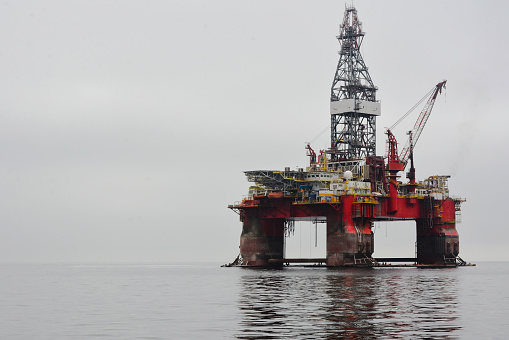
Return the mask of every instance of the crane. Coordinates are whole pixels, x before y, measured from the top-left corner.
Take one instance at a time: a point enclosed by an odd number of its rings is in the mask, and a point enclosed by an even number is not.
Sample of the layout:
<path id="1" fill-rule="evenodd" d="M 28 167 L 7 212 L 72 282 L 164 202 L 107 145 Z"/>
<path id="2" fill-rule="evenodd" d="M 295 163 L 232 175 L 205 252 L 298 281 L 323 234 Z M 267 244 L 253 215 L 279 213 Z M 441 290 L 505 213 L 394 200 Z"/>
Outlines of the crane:
<path id="1" fill-rule="evenodd" d="M 419 138 L 430 115 L 436 99 L 437 95 L 445 88 L 446 80 L 445 80 L 434 86 L 434 87 L 416 106 L 418 105 L 431 93 L 412 130 L 408 132 L 409 137 L 404 147 L 399 155 L 398 154 L 396 137 L 392 134 L 391 130 L 405 118 L 412 110 L 408 112 L 395 123 L 391 128 L 387 129 L 386 133 L 388 136 L 388 163 L 398 163 L 402 164 L 393 169 L 402 168 L 399 170 L 404 170 L 410 158 L 411 161 L 411 170 L 413 167 L 413 149 Z"/>
<path id="2" fill-rule="evenodd" d="M 306 144 L 306 148 L 308 151 L 307 156 L 311 157 L 310 158 L 310 165 L 311 169 L 315 164 L 316 166 L 316 155 L 315 151 L 311 148 L 310 143 L 308 143 Z"/>
<path id="3" fill-rule="evenodd" d="M 316 169 L 317 165 L 321 168 L 325 170 L 327 169 L 327 158 L 325 150 L 320 150 L 320 156 L 319 154 L 318 159 L 317 161 L 317 156 L 314 150 L 311 148 L 310 143 L 306 143 L 306 149 L 308 150 L 307 154 L 310 158 L 310 168 L 312 169 Z"/>

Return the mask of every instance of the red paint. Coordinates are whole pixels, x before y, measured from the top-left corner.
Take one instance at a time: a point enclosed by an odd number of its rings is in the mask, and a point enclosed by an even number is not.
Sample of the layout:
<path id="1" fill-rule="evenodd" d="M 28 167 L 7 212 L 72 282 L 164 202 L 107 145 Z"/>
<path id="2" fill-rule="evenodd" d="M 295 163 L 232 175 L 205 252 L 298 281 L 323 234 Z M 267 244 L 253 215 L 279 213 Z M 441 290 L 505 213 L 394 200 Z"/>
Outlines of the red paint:
<path id="1" fill-rule="evenodd" d="M 254 197 L 258 204 L 239 205 L 234 208 L 240 211 L 244 226 L 241 238 L 241 255 L 249 262 L 248 266 L 269 266 L 268 259 L 283 258 L 284 226 L 285 219 L 294 218 L 327 217 L 327 265 L 332 266 L 353 265 L 354 256 L 371 256 L 374 249 L 374 241 L 371 228 L 373 222 L 392 220 L 416 220 L 418 246 L 430 248 L 420 252 L 425 264 L 438 264 L 446 252 L 459 252 L 459 239 L 455 224 L 455 203 L 453 199 L 433 200 L 429 198 L 411 198 L 392 195 L 378 198 L 378 204 L 357 202 L 359 196 L 345 195 L 339 197 L 340 201 L 336 203 L 296 203 L 294 199 L 286 197 L 278 198 L 264 196 Z M 432 204 L 431 211 L 425 209 Z"/>

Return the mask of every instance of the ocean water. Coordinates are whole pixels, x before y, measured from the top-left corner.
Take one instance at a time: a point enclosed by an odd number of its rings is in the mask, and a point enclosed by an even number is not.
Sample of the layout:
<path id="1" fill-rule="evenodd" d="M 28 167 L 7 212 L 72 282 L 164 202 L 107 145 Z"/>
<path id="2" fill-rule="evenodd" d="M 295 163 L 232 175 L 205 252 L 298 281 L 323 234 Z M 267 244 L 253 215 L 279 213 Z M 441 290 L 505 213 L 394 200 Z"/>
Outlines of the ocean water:
<path id="1" fill-rule="evenodd" d="M 477 266 L 447 269 L 386 268 L 368 269 L 339 269 L 290 267 L 279 270 L 260 270 L 241 268 L 221 268 L 216 264 L 0 264 L 0 339 L 275 339 L 395 339 L 399 338 L 448 339 L 507 339 L 509 335 L 509 262 L 479 262 Z"/>

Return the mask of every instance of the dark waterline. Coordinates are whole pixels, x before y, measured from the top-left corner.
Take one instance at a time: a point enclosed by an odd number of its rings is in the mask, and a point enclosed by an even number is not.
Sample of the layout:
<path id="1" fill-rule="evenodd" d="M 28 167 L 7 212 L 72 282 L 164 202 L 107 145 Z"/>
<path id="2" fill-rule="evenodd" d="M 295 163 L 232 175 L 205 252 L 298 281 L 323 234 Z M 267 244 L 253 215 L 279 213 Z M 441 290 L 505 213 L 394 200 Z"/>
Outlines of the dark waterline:
<path id="1" fill-rule="evenodd" d="M 254 270 L 238 268 L 220 268 L 218 264 L 77 264 L 27 265 L 3 264 L 0 279 L 2 290 L 0 297 L 0 339 L 178 339 L 189 338 L 226 339 L 230 338 L 251 339 L 315 338 L 334 339 L 423 338 L 478 339 L 482 338 L 505 339 L 508 328 L 509 296 L 506 287 L 509 282 L 509 262 L 480 262 L 477 267 L 444 269 L 389 268 L 375 269 L 339 269 L 290 267 L 280 270 Z"/>

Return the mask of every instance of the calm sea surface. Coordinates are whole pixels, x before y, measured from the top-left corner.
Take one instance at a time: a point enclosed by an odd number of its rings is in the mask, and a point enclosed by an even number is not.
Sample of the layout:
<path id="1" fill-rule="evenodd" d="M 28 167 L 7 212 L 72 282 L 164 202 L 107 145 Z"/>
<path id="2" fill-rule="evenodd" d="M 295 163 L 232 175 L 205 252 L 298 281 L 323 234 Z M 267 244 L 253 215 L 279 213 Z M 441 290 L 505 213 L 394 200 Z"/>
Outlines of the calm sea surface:
<path id="1" fill-rule="evenodd" d="M 256 270 L 241 268 L 220 268 L 218 264 L 180 264 L 152 265 L 106 264 L 96 265 L 72 264 L 0 264 L 0 339 L 219 339 L 223 338 L 258 339 L 318 339 L 398 338 L 509 339 L 509 262 L 481 262 L 475 267 L 444 269 L 385 268 L 381 269 L 339 269 L 290 267 L 282 270 Z"/>

